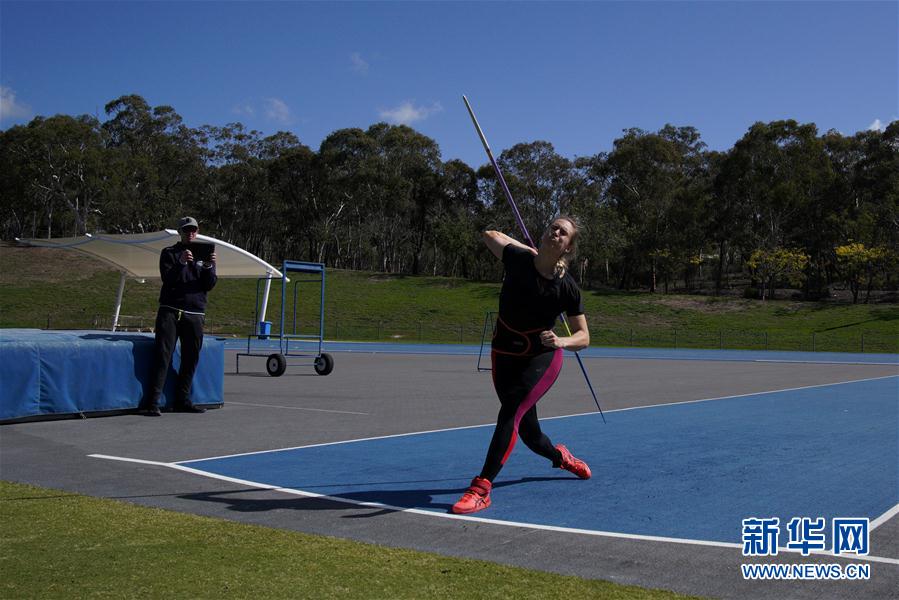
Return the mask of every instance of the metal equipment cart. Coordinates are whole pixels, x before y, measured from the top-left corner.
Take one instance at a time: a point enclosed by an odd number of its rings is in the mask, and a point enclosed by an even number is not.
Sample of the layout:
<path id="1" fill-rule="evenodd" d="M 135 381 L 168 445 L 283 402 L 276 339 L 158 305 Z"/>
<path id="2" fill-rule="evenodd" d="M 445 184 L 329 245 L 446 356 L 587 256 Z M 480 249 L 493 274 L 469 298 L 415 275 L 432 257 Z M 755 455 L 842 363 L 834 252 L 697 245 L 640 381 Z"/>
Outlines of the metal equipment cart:
<path id="1" fill-rule="evenodd" d="M 265 286 L 261 307 L 264 316 L 272 278 L 261 278 L 257 281 L 256 310 L 253 317 L 258 329 L 247 337 L 247 350 L 236 355 L 236 370 L 239 374 L 239 360 L 241 356 L 267 357 L 266 368 L 268 374 L 274 377 L 281 376 L 286 370 L 289 359 L 305 359 L 298 363 L 290 363 L 301 366 L 313 366 L 316 373 L 320 375 L 329 375 L 333 369 L 334 361 L 332 355 L 322 352 L 324 331 L 325 269 L 324 264 L 295 261 L 284 261 L 281 280 L 281 299 L 280 322 L 277 335 L 270 335 L 270 323 L 257 320 L 260 313 L 260 284 L 265 281 Z M 297 314 L 299 283 L 318 283 L 320 287 L 320 307 L 318 319 L 318 335 L 297 333 Z M 290 282 L 289 273 L 311 274 L 313 278 L 292 280 L 292 315 L 291 332 L 286 332 L 287 287 Z M 278 352 L 272 353 L 262 352 L 262 340 L 278 340 Z M 272 345 L 268 343 L 266 348 L 271 349 Z"/>

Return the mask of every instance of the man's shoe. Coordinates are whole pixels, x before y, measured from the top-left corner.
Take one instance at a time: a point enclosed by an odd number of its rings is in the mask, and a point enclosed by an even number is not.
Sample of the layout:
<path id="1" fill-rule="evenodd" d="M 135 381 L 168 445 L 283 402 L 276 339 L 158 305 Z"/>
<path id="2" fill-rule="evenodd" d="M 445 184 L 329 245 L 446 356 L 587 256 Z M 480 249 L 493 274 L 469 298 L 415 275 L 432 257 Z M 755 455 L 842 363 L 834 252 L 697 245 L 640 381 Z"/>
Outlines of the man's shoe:
<path id="1" fill-rule="evenodd" d="M 157 406 L 149 406 L 151 407 L 146 407 L 138 409 L 138 414 L 145 416 L 158 417 L 162 416 L 161 409 Z"/>
<path id="2" fill-rule="evenodd" d="M 191 404 L 191 405 L 176 406 L 174 409 L 175 412 L 192 413 L 205 413 L 206 409 L 201 407 L 195 406 Z"/>
<path id="3" fill-rule="evenodd" d="M 470 486 L 460 499 L 453 506 L 450 511 L 455 514 L 468 514 L 480 511 L 489 507 L 491 503 L 490 496 L 490 492 L 492 488 L 492 483 L 488 480 L 476 476 L 472 481 Z"/>
<path id="4" fill-rule="evenodd" d="M 554 447 L 561 453 L 561 461 L 559 468 L 563 469 L 572 473 L 582 479 L 589 479 L 591 476 L 591 471 L 588 465 L 583 461 L 574 457 L 564 445 L 559 444 Z"/>

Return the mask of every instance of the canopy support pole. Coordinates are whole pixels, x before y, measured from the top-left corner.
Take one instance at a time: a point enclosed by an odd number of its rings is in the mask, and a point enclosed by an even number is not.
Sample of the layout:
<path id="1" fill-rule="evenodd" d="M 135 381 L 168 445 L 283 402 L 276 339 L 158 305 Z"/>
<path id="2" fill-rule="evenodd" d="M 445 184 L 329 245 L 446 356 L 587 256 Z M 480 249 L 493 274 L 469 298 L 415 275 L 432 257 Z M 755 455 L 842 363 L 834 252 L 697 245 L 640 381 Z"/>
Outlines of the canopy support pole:
<path id="1" fill-rule="evenodd" d="M 126 273 L 122 272 L 119 284 L 116 301 L 111 331 L 115 333 L 118 323 L 126 279 Z"/>
<path id="2" fill-rule="evenodd" d="M 262 303 L 259 321 L 263 323 L 266 319 L 267 305 L 269 300 L 270 290 L 272 279 L 272 273 L 268 272 L 264 290 Z M 256 326 L 258 327 L 258 323 Z"/>

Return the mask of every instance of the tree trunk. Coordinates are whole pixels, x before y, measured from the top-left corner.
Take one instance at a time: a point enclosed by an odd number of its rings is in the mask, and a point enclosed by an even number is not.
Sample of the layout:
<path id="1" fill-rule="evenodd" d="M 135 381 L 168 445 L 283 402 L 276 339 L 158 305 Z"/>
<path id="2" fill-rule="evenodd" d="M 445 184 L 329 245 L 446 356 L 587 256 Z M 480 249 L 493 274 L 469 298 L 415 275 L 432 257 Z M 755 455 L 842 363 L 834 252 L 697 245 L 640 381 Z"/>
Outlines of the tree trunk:
<path id="1" fill-rule="evenodd" d="M 619 282 L 619 289 L 625 290 L 629 289 L 628 285 L 629 275 L 629 269 L 627 261 L 626 261 L 622 269 L 621 276 Z"/>
<path id="2" fill-rule="evenodd" d="M 425 236 L 424 227 L 422 227 L 420 231 L 414 252 L 412 267 L 412 275 L 418 275 L 420 270 L 421 256 Z"/>
<path id="3" fill-rule="evenodd" d="M 724 263 L 726 255 L 726 240 L 719 240 L 719 259 L 715 279 L 715 295 L 720 295 L 722 287 L 722 281 L 724 269 Z"/>

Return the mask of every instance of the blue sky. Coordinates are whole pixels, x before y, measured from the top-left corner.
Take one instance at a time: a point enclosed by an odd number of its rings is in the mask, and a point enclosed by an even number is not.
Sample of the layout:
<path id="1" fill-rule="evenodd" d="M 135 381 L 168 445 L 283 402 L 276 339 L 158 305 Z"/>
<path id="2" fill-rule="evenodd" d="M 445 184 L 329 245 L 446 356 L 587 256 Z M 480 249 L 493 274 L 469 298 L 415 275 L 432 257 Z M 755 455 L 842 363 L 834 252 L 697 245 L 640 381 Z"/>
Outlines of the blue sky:
<path id="1" fill-rule="evenodd" d="M 868 2 L 556 2 L 8 2 L 0 0 L 0 129 L 26 122 L 36 115 L 102 113 L 104 104 L 122 95 L 139 93 L 152 105 L 170 105 L 192 126 L 238 122 L 267 134 L 289 129 L 314 150 L 328 133 L 343 127 L 366 127 L 378 121 L 403 122 L 438 141 L 445 161 L 457 157 L 476 167 L 487 162 L 460 98 L 469 96 L 495 153 L 516 143 L 547 139 L 566 157 L 584 156 L 611 149 L 613 140 L 631 126 L 655 131 L 667 123 L 696 126 L 711 149 L 729 149 L 753 122 L 789 118 L 850 134 L 899 119 L 899 2 Z"/>

